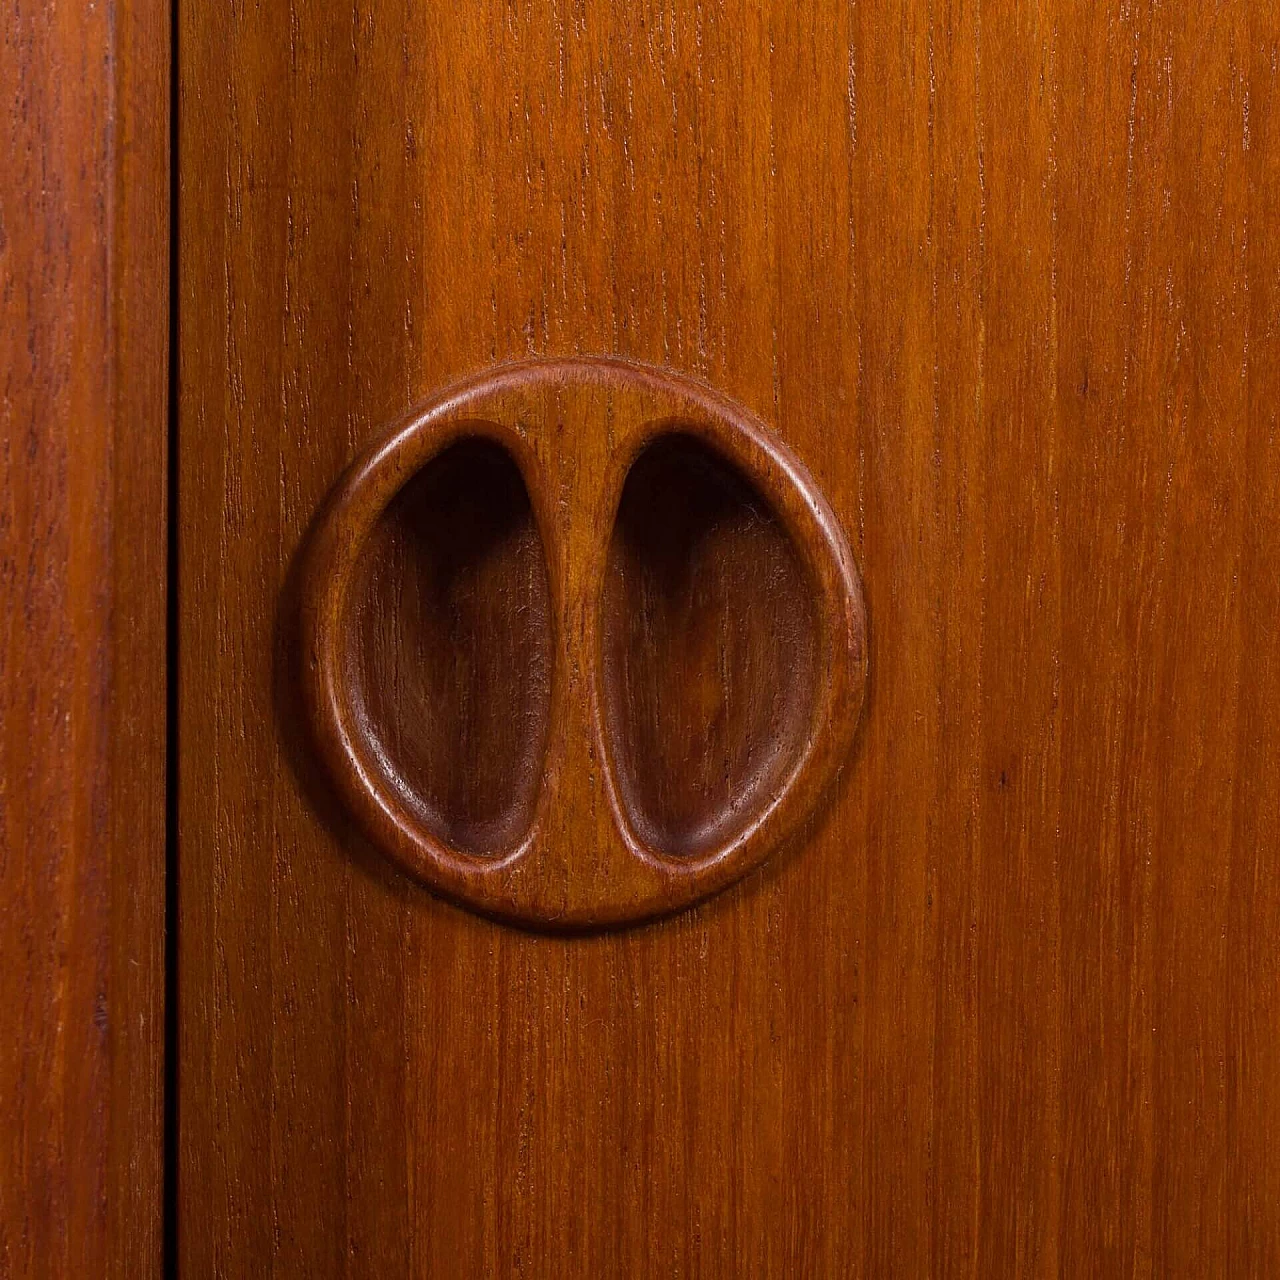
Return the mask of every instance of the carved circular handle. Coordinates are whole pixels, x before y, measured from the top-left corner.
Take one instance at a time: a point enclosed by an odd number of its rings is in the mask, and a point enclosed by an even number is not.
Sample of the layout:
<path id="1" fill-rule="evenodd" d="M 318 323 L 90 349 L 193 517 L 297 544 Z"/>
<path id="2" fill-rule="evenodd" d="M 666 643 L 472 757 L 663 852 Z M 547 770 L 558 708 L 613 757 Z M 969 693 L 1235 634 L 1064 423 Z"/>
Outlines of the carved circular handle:
<path id="1" fill-rule="evenodd" d="M 486 913 L 546 926 L 587 927 L 636 920 L 681 908 L 726 886 L 762 861 L 812 810 L 850 748 L 862 704 L 866 671 L 865 620 L 858 573 L 835 517 L 803 465 L 751 413 L 705 387 L 664 371 L 600 357 L 510 365 L 455 386 L 413 411 L 356 462 L 332 492 L 311 537 L 302 581 L 303 689 L 317 747 L 344 801 L 375 844 L 436 890 Z"/>

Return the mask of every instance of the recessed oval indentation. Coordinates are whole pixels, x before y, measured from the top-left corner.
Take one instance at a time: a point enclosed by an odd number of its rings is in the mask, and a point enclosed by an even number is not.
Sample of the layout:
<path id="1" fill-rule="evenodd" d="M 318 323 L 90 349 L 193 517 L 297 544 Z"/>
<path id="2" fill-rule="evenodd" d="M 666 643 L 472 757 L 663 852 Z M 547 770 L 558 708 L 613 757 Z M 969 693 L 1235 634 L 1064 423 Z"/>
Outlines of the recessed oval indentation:
<path id="1" fill-rule="evenodd" d="M 642 452 L 626 476 L 607 554 L 601 613 L 603 715 L 619 798 L 638 837 L 650 850 L 672 856 L 696 856 L 731 842 L 763 811 L 802 755 L 811 718 L 818 672 L 818 612 L 813 584 L 790 537 L 768 502 L 740 471 L 697 438 L 677 432 L 658 437 Z"/>
<path id="2" fill-rule="evenodd" d="M 408 481 L 378 518 L 358 559 L 347 604 L 346 650 L 352 702 L 383 778 L 418 822 L 443 844 L 467 854 L 500 855 L 515 847 L 533 822 L 550 726 L 553 637 L 551 596 L 544 547 L 522 474 L 507 451 L 489 439 L 465 438 L 447 447 Z"/>
<path id="3" fill-rule="evenodd" d="M 442 389 L 387 428 L 337 480 L 309 535 L 299 580 L 297 672 L 314 744 L 340 800 L 368 838 L 402 868 L 440 893 L 492 916 L 559 930 L 617 925 L 679 910 L 738 881 L 794 836 L 826 795 L 853 743 L 866 681 L 866 626 L 856 565 L 835 515 L 800 458 L 747 409 L 681 374 L 606 357 L 528 361 L 483 372 Z"/>

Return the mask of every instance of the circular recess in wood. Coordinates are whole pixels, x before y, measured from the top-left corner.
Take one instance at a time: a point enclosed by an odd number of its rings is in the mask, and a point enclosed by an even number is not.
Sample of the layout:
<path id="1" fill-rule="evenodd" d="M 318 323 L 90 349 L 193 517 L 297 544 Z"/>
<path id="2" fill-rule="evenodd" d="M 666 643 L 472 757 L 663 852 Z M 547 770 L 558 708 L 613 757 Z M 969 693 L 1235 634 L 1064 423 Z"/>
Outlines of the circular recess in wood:
<path id="1" fill-rule="evenodd" d="M 543 544 L 523 478 L 511 455 L 492 439 L 468 438 L 448 446 L 405 483 L 374 524 L 354 570 L 342 634 L 349 672 L 351 709 L 384 780 L 415 820 L 441 844 L 472 854 L 504 854 L 516 848 L 532 823 L 548 738 L 553 647 L 550 589 Z"/>
<path id="2" fill-rule="evenodd" d="M 809 815 L 850 749 L 861 707 L 866 675 L 865 624 L 859 579 L 840 526 L 802 463 L 748 411 L 705 387 L 662 370 L 602 358 L 530 362 L 501 368 L 448 389 L 408 415 L 356 462 L 335 488 L 311 535 L 303 579 L 304 690 L 315 742 L 338 792 L 374 844 L 434 889 L 485 913 L 548 927 L 608 926 L 676 910 L 719 890 L 761 862 Z"/>
<path id="3" fill-rule="evenodd" d="M 633 830 L 646 847 L 677 856 L 698 857 L 733 841 L 767 806 L 801 756 L 816 700 L 819 657 L 819 621 L 813 583 L 784 525 L 751 481 L 698 438 L 674 431 L 653 441 L 635 461 L 624 483 L 607 558 L 601 612 L 603 725 L 608 736 L 617 790 Z"/>

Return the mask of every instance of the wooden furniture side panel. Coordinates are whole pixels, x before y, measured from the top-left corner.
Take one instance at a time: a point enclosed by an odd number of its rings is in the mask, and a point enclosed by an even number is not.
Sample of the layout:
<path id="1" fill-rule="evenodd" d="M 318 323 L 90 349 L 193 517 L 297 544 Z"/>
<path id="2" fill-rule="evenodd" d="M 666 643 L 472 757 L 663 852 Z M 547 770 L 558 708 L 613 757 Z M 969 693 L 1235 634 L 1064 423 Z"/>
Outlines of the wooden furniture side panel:
<path id="1" fill-rule="evenodd" d="M 441 8 L 382 0 L 349 12 L 302 0 L 288 8 L 187 6 L 182 27 L 181 1253 L 189 1274 L 404 1275 L 1268 1275 L 1280 1266 L 1280 1101 L 1276 758 L 1278 484 L 1277 15 L 1261 4 L 1179 7 L 1057 0 L 517 7 L 498 0 Z M 434 900 L 357 841 L 300 739 L 280 603 L 315 506 L 361 447 L 411 403 L 454 378 L 509 357 L 612 352 L 704 377 L 769 421 L 813 471 L 852 539 L 866 588 L 872 675 L 854 762 L 800 849 L 695 911 L 642 929 L 566 940 L 500 927 Z"/>
<path id="2" fill-rule="evenodd" d="M 19 2 L 7 8 L 0 37 L 0 610 L 5 623 L 0 649 L 0 1101 L 0 1275 L 159 1277 L 161 1260 L 164 1002 L 166 559 L 169 10 L 154 0 L 119 0 L 94 6 Z"/>

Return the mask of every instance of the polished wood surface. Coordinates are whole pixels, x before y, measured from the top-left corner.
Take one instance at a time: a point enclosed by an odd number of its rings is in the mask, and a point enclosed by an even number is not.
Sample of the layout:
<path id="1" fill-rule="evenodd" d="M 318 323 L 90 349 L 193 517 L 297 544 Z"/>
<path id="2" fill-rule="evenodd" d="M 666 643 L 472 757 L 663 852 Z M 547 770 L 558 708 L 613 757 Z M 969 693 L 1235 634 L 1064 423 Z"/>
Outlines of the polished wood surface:
<path id="1" fill-rule="evenodd" d="M 331 492 L 304 549 L 295 640 L 286 592 L 279 646 L 310 715 L 313 742 L 334 784 L 373 842 L 434 888 L 489 914 L 550 928 L 611 926 L 669 913 L 738 880 L 794 834 L 827 792 L 854 739 L 866 680 L 865 616 L 856 568 L 835 516 L 799 460 L 746 411 L 703 386 L 648 366 L 597 358 L 518 362 L 443 390 L 374 442 Z"/>
<path id="2" fill-rule="evenodd" d="M 1266 1276 L 1280 1272 L 1280 777 L 1277 769 L 1280 331 L 1280 19 L 1270 6 L 932 0 L 635 6 L 369 3 L 354 11 L 301 0 L 287 6 L 181 6 L 180 1250 L 183 1275 Z M 314 513 L 348 466 L 400 415 L 437 389 L 511 359 L 593 353 L 643 361 L 706 381 L 762 419 L 806 465 L 848 536 L 865 588 L 871 675 L 851 761 L 793 848 L 705 904 L 650 925 L 568 938 L 519 930 L 443 902 L 363 843 L 310 749 L 289 687 L 300 656 L 279 622 Z"/>
<path id="3" fill-rule="evenodd" d="M 165 591 L 168 341 L 169 11 L 154 0 L 108 0 L 93 6 L 16 1 L 0 21 L 0 618 L 0 1121 L 0 1277 L 159 1277 L 161 1264 L 165 857 Z"/>

